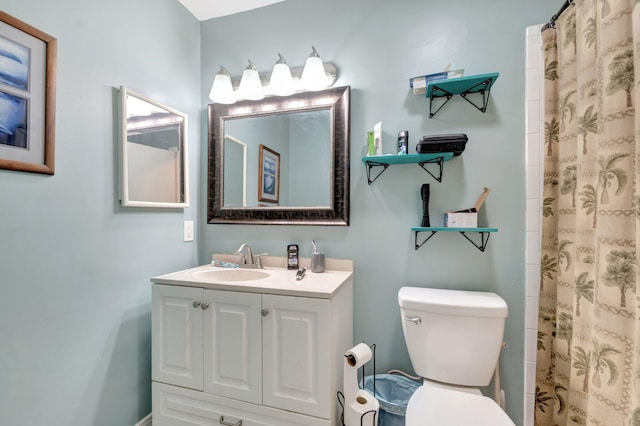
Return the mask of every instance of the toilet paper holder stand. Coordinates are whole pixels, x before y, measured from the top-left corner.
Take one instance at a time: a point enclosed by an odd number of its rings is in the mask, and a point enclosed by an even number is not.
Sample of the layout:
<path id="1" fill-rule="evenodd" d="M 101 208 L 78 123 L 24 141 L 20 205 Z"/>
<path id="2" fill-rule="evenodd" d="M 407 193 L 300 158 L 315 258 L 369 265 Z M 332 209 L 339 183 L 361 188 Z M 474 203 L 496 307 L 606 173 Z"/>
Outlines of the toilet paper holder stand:
<path id="1" fill-rule="evenodd" d="M 337 399 L 342 411 L 340 417 L 340 422 L 341 426 L 346 426 L 344 422 L 345 398 L 344 394 L 340 391 L 337 391 Z M 375 376 L 376 360 L 376 344 L 369 345 L 372 351 L 373 372 L 374 370 L 373 378 L 373 395 L 375 399 L 376 395 L 376 380 Z M 377 410 L 370 410 L 362 414 L 360 420 L 360 426 L 366 426 L 364 422 L 366 417 L 371 414 L 373 414 L 373 424 L 377 426 L 377 421 L 376 417 L 377 415 Z M 362 382 L 364 385 L 365 371 L 365 365 L 364 363 L 360 369 L 362 376 Z M 362 389 L 360 384 L 357 385 Z"/>

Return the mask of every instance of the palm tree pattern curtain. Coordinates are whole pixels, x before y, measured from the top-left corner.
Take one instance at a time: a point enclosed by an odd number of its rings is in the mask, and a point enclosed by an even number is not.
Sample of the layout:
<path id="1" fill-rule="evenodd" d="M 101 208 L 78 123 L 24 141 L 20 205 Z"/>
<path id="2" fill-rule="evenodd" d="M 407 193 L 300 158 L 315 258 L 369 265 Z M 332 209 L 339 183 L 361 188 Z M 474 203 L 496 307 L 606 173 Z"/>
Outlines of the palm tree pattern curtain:
<path id="1" fill-rule="evenodd" d="M 576 0 L 556 22 L 556 27 L 542 32 L 545 67 L 545 133 L 541 265 L 536 376 L 535 425 L 565 425 L 640 426 L 640 333 L 638 281 L 638 253 L 640 206 L 638 189 L 640 150 L 640 119 L 635 108 L 640 88 L 633 69 L 640 59 L 640 0 Z"/>

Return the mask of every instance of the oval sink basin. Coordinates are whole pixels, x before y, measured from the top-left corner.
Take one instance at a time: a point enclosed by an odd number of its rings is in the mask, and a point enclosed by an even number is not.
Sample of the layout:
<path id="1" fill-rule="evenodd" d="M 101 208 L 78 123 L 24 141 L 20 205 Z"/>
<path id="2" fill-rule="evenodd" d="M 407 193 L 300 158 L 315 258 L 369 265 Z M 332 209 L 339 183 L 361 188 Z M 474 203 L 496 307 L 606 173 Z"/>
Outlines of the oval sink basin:
<path id="1" fill-rule="evenodd" d="M 210 270 L 195 272 L 193 275 L 199 279 L 214 281 L 250 281 L 263 279 L 269 277 L 269 273 L 260 270 L 246 269 L 232 269 Z"/>

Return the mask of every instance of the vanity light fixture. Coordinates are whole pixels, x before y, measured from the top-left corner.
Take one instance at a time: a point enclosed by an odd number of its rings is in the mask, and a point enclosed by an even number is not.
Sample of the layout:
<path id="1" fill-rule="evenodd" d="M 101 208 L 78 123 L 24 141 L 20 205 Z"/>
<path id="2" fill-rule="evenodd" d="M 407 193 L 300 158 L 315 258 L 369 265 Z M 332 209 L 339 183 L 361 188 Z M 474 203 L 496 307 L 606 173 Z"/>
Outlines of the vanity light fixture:
<path id="1" fill-rule="evenodd" d="M 269 89 L 274 95 L 281 96 L 288 96 L 294 93 L 295 91 L 293 80 L 290 69 L 282 55 L 278 53 L 279 58 L 274 66 L 269 83 Z"/>
<path id="2" fill-rule="evenodd" d="M 248 65 L 243 72 L 241 79 L 232 79 L 228 71 L 223 66 L 216 75 L 209 96 L 214 103 L 233 104 L 237 100 L 260 100 L 267 96 L 288 96 L 296 92 L 307 91 L 318 91 L 332 86 L 337 78 L 337 69 L 332 63 L 324 63 L 313 45 L 312 50 L 307 59 L 304 67 L 294 68 L 289 68 L 283 56 L 279 52 L 277 61 L 271 73 L 259 73 L 255 64 L 250 60 Z"/>
<path id="3" fill-rule="evenodd" d="M 209 98 L 214 102 L 224 104 L 231 104 L 235 103 L 236 99 L 231 80 L 230 73 L 221 65 L 220 69 L 216 75 L 209 94 Z"/>
<path id="4" fill-rule="evenodd" d="M 243 72 L 239 87 L 237 92 L 237 96 L 239 99 L 254 100 L 259 100 L 263 99 L 265 95 L 261 80 L 255 64 L 249 59 L 249 64 Z"/>
<path id="5" fill-rule="evenodd" d="M 314 46 L 312 46 L 312 51 L 306 61 L 301 78 L 302 87 L 307 90 L 312 91 L 322 90 L 328 87 L 328 81 L 323 62 L 322 61 Z"/>

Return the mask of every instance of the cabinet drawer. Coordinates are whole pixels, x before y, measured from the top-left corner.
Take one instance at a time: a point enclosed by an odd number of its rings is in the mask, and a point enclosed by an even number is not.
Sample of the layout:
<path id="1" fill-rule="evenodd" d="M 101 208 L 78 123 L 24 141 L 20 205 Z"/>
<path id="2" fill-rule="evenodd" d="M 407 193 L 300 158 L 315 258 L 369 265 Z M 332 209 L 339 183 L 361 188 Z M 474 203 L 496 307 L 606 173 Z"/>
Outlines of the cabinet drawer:
<path id="1" fill-rule="evenodd" d="M 152 386 L 153 420 L 153 426 L 221 426 L 220 420 L 223 415 L 225 423 L 235 424 L 242 419 L 242 426 L 334 426 L 338 423 L 326 420 L 230 399 L 160 383 L 153 382 Z"/>

